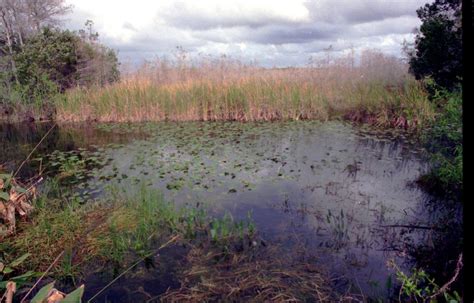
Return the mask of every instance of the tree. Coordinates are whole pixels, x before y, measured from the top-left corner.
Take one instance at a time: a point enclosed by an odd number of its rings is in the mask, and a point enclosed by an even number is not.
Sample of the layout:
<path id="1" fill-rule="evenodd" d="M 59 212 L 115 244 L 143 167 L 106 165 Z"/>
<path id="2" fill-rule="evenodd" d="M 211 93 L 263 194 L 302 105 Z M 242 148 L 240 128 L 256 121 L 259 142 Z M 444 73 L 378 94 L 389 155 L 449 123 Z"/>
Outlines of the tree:
<path id="1" fill-rule="evenodd" d="M 31 87 L 31 89 L 40 84 L 38 81 L 44 77 L 54 82 L 61 91 L 71 87 L 76 83 L 77 62 L 78 60 L 76 52 L 77 36 L 73 33 L 69 31 L 62 31 L 44 27 L 43 31 L 29 39 L 21 51 L 15 57 L 15 61 L 17 62 L 18 78 L 21 85 Z"/>
<path id="2" fill-rule="evenodd" d="M 0 85 L 7 87 L 7 91 L 12 92 L 11 78 L 18 85 L 19 81 L 15 59 L 15 55 L 23 48 L 26 40 L 39 33 L 42 27 L 50 27 L 57 26 L 60 22 L 58 17 L 67 13 L 71 7 L 65 4 L 65 0 L 0 0 L 0 75 L 1 81 Z"/>
<path id="3" fill-rule="evenodd" d="M 99 43 L 99 34 L 94 30 L 93 26 L 94 24 L 92 20 L 87 20 L 85 23 L 85 28 L 78 31 L 80 42 L 78 46 L 78 52 L 81 53 L 78 64 L 78 72 L 79 74 L 78 85 L 82 86 L 99 85 L 103 86 L 103 85 L 117 81 L 120 75 L 118 68 L 119 64 L 115 51 Z"/>
<path id="4" fill-rule="evenodd" d="M 118 61 L 114 51 L 96 42 L 68 30 L 63 30 L 48 28 L 44 28 L 40 33 L 27 40 L 22 50 L 15 57 L 15 61 L 17 62 L 18 78 L 21 85 L 29 88 L 31 96 L 38 87 L 44 87 L 42 80 L 47 79 L 52 81 L 60 92 L 76 86 L 104 85 L 118 80 L 119 76 L 118 69 Z M 51 88 L 50 84 L 46 87 Z"/>
<path id="5" fill-rule="evenodd" d="M 439 85 L 448 89 L 454 88 L 457 84 L 461 82 L 462 70 L 462 37 L 461 14 L 461 0 L 436 0 L 431 4 L 427 4 L 417 10 L 418 17 L 422 20 L 422 24 L 415 39 L 415 50 L 411 54 L 409 62 L 410 64 L 410 71 L 419 79 L 429 76 Z"/>

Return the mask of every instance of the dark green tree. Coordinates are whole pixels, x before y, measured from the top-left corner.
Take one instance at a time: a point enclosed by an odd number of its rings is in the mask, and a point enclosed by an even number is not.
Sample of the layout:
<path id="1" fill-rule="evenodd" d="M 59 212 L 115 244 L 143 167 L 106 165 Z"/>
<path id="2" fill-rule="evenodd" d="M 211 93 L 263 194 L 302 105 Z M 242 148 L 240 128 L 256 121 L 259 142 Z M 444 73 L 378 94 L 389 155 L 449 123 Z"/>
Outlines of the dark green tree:
<path id="1" fill-rule="evenodd" d="M 34 36 L 24 44 L 23 50 L 16 55 L 18 78 L 22 86 L 34 86 L 38 84 L 38 79 L 45 77 L 54 82 L 61 91 L 71 87 L 75 84 L 77 76 L 77 71 L 78 55 L 76 51 L 78 42 L 78 38 L 73 32 L 44 28 L 40 33 Z"/>
<path id="2" fill-rule="evenodd" d="M 26 41 L 22 49 L 15 55 L 15 59 L 19 85 L 17 89 L 21 91 L 22 99 L 26 101 L 44 100 L 48 99 L 55 94 L 77 86 L 104 85 L 118 80 L 119 76 L 117 56 L 115 52 L 101 44 L 96 40 L 87 39 L 79 34 L 72 31 L 48 28 L 44 28 L 39 34 L 35 35 Z"/>
<path id="3" fill-rule="evenodd" d="M 462 37 L 461 14 L 461 0 L 436 0 L 432 3 L 429 3 L 417 10 L 417 13 L 422 22 L 418 33 L 415 39 L 415 49 L 410 55 L 410 70 L 418 80 L 429 76 L 440 86 L 449 89 L 453 89 L 461 82 L 462 72 Z"/>

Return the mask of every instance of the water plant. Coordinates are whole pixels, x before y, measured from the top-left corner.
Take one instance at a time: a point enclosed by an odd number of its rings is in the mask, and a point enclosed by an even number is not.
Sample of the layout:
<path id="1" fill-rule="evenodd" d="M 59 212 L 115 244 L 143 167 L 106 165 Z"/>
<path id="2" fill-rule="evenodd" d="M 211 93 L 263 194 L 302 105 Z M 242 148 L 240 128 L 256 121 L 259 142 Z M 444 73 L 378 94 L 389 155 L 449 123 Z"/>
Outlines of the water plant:
<path id="1" fill-rule="evenodd" d="M 357 67 L 344 65 L 341 61 L 327 66 L 309 66 L 300 68 L 280 69 L 268 69 L 227 61 L 214 65 L 204 61 L 189 67 L 186 62 L 165 67 L 160 63 L 144 66 L 134 74 L 124 76 L 121 82 L 104 87 L 77 88 L 69 91 L 56 102 L 58 112 L 57 119 L 63 121 L 84 121 L 91 119 L 102 121 L 185 121 L 193 120 L 208 121 L 222 120 L 243 121 L 294 120 L 312 119 L 325 121 L 329 119 L 342 118 L 384 126 L 407 128 L 417 128 L 432 118 L 432 109 L 427 99 L 423 86 L 407 73 L 408 67 L 395 60 L 382 54 L 374 54 L 372 60 L 382 60 L 381 65 L 391 65 L 391 73 L 384 73 L 376 68 L 377 64 Z M 224 73 L 221 66 L 226 66 Z"/>
<path id="2" fill-rule="evenodd" d="M 61 185 L 75 185 L 85 180 L 93 175 L 94 169 L 104 165 L 108 162 L 99 151 L 90 151 L 83 148 L 80 148 L 75 150 L 65 151 L 56 150 L 46 156 L 46 159 L 40 158 L 35 159 L 38 161 L 42 161 L 46 167 L 46 173 L 52 174 Z"/>
<path id="3" fill-rule="evenodd" d="M 399 291 L 398 300 L 400 302 L 409 301 L 434 303 L 438 301 L 438 297 L 443 296 L 446 302 L 451 303 L 458 303 L 462 302 L 461 297 L 457 291 L 450 292 L 449 289 L 452 283 L 454 283 L 457 279 L 463 266 L 463 261 L 462 254 L 460 254 L 457 263 L 455 271 L 451 279 L 442 286 L 440 287 L 437 283 L 434 278 L 430 277 L 423 269 L 417 268 L 412 268 L 412 273 L 408 275 L 403 272 L 393 261 L 389 262 L 389 266 L 395 269 L 397 279 L 401 284 Z"/>

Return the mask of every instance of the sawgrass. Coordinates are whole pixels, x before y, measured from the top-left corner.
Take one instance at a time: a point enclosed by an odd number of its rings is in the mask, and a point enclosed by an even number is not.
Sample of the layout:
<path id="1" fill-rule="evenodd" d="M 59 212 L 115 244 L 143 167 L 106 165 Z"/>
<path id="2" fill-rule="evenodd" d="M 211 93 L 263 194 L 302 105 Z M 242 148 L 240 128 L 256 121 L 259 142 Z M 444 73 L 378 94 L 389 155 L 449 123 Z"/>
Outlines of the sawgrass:
<path id="1" fill-rule="evenodd" d="M 325 120 L 343 118 L 380 125 L 410 128 L 422 125 L 433 117 L 433 111 L 429 103 L 423 86 L 408 74 L 406 66 L 394 58 L 374 52 L 368 54 L 360 66 L 348 65 L 346 61 L 338 61 L 326 64 L 299 68 L 263 68 L 245 65 L 239 62 L 224 60 L 216 62 L 199 61 L 195 63 L 179 62 L 174 64 L 160 61 L 143 66 L 137 71 L 126 73 L 120 82 L 104 87 L 77 88 L 69 91 L 56 101 L 57 119 L 61 121 L 78 121 L 95 120 L 104 122 L 145 121 L 210 121 L 221 120 L 244 121 L 292 120 L 309 119 Z"/>

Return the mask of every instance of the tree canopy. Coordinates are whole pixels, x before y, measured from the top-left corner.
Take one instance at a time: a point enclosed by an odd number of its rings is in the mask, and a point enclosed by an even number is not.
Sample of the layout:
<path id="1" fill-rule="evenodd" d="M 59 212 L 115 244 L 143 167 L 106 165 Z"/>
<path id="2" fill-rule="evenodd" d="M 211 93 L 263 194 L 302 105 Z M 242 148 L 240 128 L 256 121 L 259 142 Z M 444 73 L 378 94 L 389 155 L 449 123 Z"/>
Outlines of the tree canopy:
<path id="1" fill-rule="evenodd" d="M 435 2 L 427 4 L 416 11 L 422 22 L 419 31 L 415 39 L 415 49 L 410 58 L 410 69 L 417 79 L 428 77 L 432 77 L 436 84 L 448 89 L 454 88 L 461 82 L 462 72 L 462 37 L 461 14 L 461 0 L 435 0 Z"/>
<path id="2" fill-rule="evenodd" d="M 60 17 L 70 11 L 70 6 L 66 5 L 64 0 L 0 0 L 0 104 L 9 104 L 19 102 L 27 103 L 48 101 L 55 94 L 76 86 L 104 85 L 119 80 L 118 60 L 116 52 L 99 43 L 98 33 L 93 32 L 93 22 L 89 19 L 85 24 L 86 28 L 76 32 L 60 29 Z"/>

